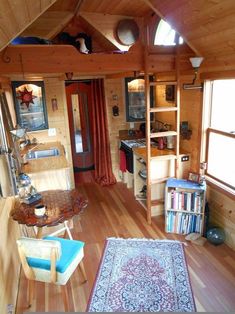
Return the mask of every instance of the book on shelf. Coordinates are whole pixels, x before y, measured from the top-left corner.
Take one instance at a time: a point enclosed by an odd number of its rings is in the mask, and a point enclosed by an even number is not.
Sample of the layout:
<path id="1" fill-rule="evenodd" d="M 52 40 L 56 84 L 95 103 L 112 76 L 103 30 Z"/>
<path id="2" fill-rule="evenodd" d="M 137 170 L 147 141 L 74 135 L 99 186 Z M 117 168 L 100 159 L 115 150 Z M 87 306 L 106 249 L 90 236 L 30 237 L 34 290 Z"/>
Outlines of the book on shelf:
<path id="1" fill-rule="evenodd" d="M 185 211 L 198 213 L 202 213 L 202 199 L 203 195 L 199 192 L 198 191 L 192 192 L 185 192 L 177 191 L 173 189 L 174 190 L 169 191 L 167 195 L 167 201 L 170 206 L 168 209 L 180 210 Z"/>
<path id="2" fill-rule="evenodd" d="M 201 233 L 202 229 L 202 224 L 203 220 L 201 215 L 191 215 L 187 213 L 177 213 L 173 211 L 169 211 L 167 214 L 167 221 L 166 228 L 167 232 L 172 232 L 180 234 L 186 234 L 194 232 L 199 233 Z"/>

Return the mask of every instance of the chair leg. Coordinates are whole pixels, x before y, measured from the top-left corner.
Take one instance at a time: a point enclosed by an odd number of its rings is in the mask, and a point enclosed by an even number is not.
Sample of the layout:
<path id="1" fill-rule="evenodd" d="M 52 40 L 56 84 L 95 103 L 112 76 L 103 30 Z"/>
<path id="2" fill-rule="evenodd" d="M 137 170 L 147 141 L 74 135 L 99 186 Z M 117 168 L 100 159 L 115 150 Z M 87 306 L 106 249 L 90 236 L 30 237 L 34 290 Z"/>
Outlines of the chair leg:
<path id="1" fill-rule="evenodd" d="M 69 308 L 68 301 L 68 296 L 67 289 L 66 285 L 61 285 L 61 291 L 64 304 L 65 312 L 68 312 Z"/>
<path id="2" fill-rule="evenodd" d="M 35 281 L 33 280 L 28 280 L 28 307 L 30 308 L 32 305 L 33 300 L 35 296 Z"/>
<path id="3" fill-rule="evenodd" d="M 83 282 L 84 284 L 87 280 L 87 278 L 84 266 L 83 262 L 82 260 L 79 264 L 79 267 L 82 274 L 84 280 Z"/>

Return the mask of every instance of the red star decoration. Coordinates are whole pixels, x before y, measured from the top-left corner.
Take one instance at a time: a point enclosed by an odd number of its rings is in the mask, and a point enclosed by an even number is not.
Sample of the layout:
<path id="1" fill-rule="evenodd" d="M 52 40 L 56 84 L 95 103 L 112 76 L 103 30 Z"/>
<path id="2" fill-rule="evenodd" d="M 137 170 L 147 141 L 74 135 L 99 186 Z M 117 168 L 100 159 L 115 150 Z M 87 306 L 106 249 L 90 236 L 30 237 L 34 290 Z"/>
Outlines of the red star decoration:
<path id="1" fill-rule="evenodd" d="M 19 91 L 20 95 L 21 96 L 17 96 L 16 98 L 21 100 L 21 104 L 26 104 L 27 108 L 29 108 L 30 103 L 34 103 L 33 99 L 38 97 L 33 95 L 32 94 L 33 91 L 28 91 L 26 87 L 25 86 L 23 91 Z"/>

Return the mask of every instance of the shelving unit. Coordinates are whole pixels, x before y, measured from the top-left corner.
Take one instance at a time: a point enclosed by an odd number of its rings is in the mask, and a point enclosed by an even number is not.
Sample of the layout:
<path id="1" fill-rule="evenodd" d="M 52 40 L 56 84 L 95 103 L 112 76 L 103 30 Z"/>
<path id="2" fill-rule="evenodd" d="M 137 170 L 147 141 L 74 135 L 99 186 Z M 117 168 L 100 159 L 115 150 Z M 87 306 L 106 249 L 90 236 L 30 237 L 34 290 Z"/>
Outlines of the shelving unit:
<path id="1" fill-rule="evenodd" d="M 165 231 L 169 233 L 186 234 L 194 232 L 202 234 L 203 232 L 204 219 L 205 209 L 206 185 L 200 185 L 197 183 L 185 180 L 179 179 L 171 178 L 167 180 L 165 190 Z"/>
<path id="2" fill-rule="evenodd" d="M 151 147 L 151 153 L 152 157 L 156 157 L 151 161 L 150 177 L 151 185 L 150 187 L 151 191 L 151 215 L 156 216 L 160 215 L 164 213 L 165 186 L 166 181 L 170 177 L 174 177 L 175 173 L 175 162 L 174 155 L 168 150 L 160 150 L 155 147 Z M 146 169 L 146 147 L 140 148 L 134 148 L 133 162 L 133 166 L 134 174 L 133 172 L 134 193 L 136 200 L 138 200 L 147 211 L 147 194 L 144 199 L 139 197 L 141 190 L 145 184 L 147 188 L 147 178 L 143 179 L 139 174 L 140 170 Z M 179 162 L 179 172 L 181 177 L 188 172 L 190 165 L 190 157 L 186 156 L 189 158 L 187 162 Z M 185 154 L 180 154 L 180 159 L 185 158 Z"/>
<path id="3" fill-rule="evenodd" d="M 169 160 L 170 164 L 174 163 L 174 176 L 178 178 L 180 173 L 178 172 L 179 166 L 179 151 L 180 129 L 180 99 L 179 64 L 179 55 L 178 50 L 176 47 L 177 54 L 176 52 L 175 61 L 176 66 L 175 75 L 176 80 L 164 81 L 158 81 L 150 82 L 149 77 L 150 76 L 149 69 L 148 59 L 149 55 L 148 46 L 149 48 L 149 35 L 148 28 L 146 28 L 145 58 L 145 86 L 146 108 L 146 143 L 147 155 L 146 160 L 147 174 L 147 178 L 146 182 L 147 186 L 147 198 L 146 202 L 147 216 L 147 222 L 151 225 L 152 210 L 152 206 L 163 201 L 160 199 L 153 199 L 152 192 L 152 186 L 161 184 L 166 182 L 169 177 L 163 177 L 156 181 L 151 179 L 151 174 L 152 164 L 156 157 L 152 156 L 151 151 L 151 139 L 156 138 L 172 136 L 176 137 L 175 138 L 175 148 L 171 155 L 166 155 L 165 158 Z M 158 107 L 157 103 L 152 109 L 150 106 L 150 86 L 158 86 L 160 85 L 174 85 L 176 90 L 175 105 L 173 106 Z M 171 112 L 174 114 L 175 124 L 175 130 L 162 132 L 151 132 L 151 114 L 154 114 L 154 119 L 158 121 L 157 114 L 161 112 Z"/>

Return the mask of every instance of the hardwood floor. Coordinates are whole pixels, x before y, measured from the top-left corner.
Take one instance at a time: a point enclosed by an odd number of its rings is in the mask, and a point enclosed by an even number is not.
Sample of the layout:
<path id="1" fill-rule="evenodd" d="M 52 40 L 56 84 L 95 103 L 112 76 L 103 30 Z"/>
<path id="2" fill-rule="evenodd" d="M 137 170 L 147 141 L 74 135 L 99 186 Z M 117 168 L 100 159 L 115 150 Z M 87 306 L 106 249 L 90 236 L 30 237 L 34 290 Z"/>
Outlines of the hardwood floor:
<path id="1" fill-rule="evenodd" d="M 72 232 L 74 239 L 78 239 L 85 242 L 85 254 L 84 263 L 88 279 L 87 283 L 81 284 L 82 275 L 76 270 L 68 284 L 69 303 L 70 311 L 85 311 L 87 303 L 97 271 L 106 237 L 121 237 L 126 238 L 133 237 L 160 238 L 177 239 L 185 242 L 184 236 L 178 236 L 174 234 L 165 234 L 164 229 L 164 217 L 155 217 L 151 227 L 146 223 L 145 212 L 141 205 L 135 201 L 132 191 L 127 189 L 125 185 L 121 183 L 108 187 L 101 187 L 94 183 L 85 183 L 78 186 L 79 191 L 88 199 L 89 204 L 79 221 L 78 217 L 74 219 L 74 228 Z M 228 311 L 232 312 L 235 311 L 235 252 L 225 245 L 216 246 L 206 243 L 203 247 L 194 245 L 187 242 L 185 249 L 187 262 L 197 309 L 197 311 L 223 312 Z M 62 298 L 60 292 L 60 287 L 50 284 L 36 283 L 36 300 L 30 309 L 26 309 L 26 303 L 27 289 L 25 277 L 23 273 L 21 273 L 17 308 L 16 313 L 43 311 L 63 312 L 64 310 Z"/>

